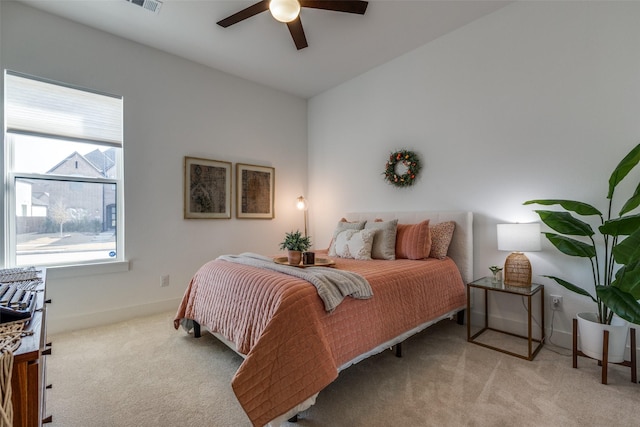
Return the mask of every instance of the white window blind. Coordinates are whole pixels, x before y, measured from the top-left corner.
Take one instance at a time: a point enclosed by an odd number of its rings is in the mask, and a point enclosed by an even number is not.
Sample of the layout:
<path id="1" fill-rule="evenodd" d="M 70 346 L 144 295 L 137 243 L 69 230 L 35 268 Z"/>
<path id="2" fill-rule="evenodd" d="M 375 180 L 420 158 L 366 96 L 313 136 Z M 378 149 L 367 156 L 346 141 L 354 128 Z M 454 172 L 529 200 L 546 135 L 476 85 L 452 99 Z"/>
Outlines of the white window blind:
<path id="1" fill-rule="evenodd" d="M 124 250 L 123 97 L 4 69 L 4 188 L 3 200 L 5 221 L 3 227 L 4 244 L 0 248 L 0 263 L 4 267 L 34 265 L 67 267 L 82 264 L 96 264 L 119 263 L 124 261 Z M 64 245 L 59 244 L 61 235 L 65 236 Z"/>
<path id="2" fill-rule="evenodd" d="M 122 97 L 71 87 L 55 82 L 41 79 L 7 70 L 5 77 L 5 97 L 6 127 L 8 132 L 45 136 L 98 143 L 121 147 L 123 138 L 123 102 Z"/>

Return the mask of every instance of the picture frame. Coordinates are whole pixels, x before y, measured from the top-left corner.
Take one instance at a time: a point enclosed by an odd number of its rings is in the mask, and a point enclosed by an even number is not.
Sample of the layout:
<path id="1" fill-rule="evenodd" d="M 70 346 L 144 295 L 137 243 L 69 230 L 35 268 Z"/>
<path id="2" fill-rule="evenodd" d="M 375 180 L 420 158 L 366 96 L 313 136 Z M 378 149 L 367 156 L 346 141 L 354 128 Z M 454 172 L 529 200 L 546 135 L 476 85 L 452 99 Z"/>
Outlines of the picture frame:
<path id="1" fill-rule="evenodd" d="M 236 217 L 240 219 L 274 219 L 275 168 L 271 167 L 237 163 L 236 166 L 236 192 L 237 198 L 236 213 Z"/>
<path id="2" fill-rule="evenodd" d="M 232 163 L 223 161 L 184 156 L 184 219 L 231 219 L 232 189 Z"/>

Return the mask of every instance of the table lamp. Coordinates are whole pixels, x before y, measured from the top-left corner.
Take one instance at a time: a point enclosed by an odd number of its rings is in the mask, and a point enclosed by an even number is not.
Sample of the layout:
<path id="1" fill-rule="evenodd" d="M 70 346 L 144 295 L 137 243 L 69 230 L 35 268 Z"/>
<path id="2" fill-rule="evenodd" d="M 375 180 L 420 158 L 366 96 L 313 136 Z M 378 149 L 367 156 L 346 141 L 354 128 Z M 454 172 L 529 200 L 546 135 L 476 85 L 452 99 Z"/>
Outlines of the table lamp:
<path id="1" fill-rule="evenodd" d="M 505 285 L 521 287 L 527 287 L 531 286 L 531 265 L 528 258 L 522 252 L 541 251 L 540 234 L 540 223 L 531 223 L 523 224 L 517 223 L 515 224 L 497 224 L 497 232 L 498 250 L 505 251 L 513 251 L 505 260 L 503 274 L 503 278 Z"/>

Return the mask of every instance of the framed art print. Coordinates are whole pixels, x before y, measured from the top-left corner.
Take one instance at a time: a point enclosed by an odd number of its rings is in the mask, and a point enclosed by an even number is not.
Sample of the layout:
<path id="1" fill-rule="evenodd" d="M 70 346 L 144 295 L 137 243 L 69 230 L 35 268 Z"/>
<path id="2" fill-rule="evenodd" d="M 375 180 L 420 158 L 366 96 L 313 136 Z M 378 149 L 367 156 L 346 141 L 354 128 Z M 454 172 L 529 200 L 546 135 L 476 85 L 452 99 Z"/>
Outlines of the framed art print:
<path id="1" fill-rule="evenodd" d="M 236 166 L 237 177 L 236 184 L 237 203 L 236 214 L 237 218 L 260 219 L 270 219 L 274 218 L 274 207 L 275 169 L 270 167 L 242 164 L 238 163 Z"/>
<path id="2" fill-rule="evenodd" d="M 232 164 L 228 162 L 191 157 L 184 157 L 184 219 L 231 219 L 231 174 Z"/>

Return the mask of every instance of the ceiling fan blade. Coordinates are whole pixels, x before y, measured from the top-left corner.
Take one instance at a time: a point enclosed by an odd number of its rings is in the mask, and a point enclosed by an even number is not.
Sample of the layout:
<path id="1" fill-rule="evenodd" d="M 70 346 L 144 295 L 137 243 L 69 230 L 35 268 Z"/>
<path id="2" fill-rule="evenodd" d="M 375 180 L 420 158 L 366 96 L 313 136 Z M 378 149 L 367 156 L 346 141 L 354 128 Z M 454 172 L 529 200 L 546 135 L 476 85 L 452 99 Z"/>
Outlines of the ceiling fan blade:
<path id="1" fill-rule="evenodd" d="M 306 37 L 302 25 L 301 21 L 299 16 L 293 21 L 286 23 L 297 49 L 300 50 L 304 48 L 308 47 Z"/>
<path id="2" fill-rule="evenodd" d="M 224 19 L 220 20 L 217 24 L 225 28 L 258 14 L 267 10 L 268 10 L 270 0 L 262 0 Z"/>
<path id="3" fill-rule="evenodd" d="M 358 14 L 364 15 L 368 5 L 368 1 L 352 0 L 299 0 L 301 7 L 313 8 L 320 9 L 343 12 Z"/>

